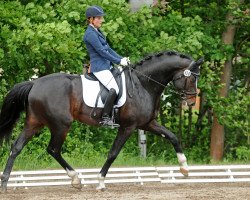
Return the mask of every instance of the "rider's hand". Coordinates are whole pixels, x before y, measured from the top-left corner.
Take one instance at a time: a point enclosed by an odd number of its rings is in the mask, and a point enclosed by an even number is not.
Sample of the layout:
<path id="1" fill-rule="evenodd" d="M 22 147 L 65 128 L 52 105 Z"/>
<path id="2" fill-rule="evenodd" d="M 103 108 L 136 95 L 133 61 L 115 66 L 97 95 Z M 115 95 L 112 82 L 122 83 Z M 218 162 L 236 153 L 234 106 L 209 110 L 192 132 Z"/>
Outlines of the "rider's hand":
<path id="1" fill-rule="evenodd" d="M 132 63 L 130 62 L 130 58 L 128 57 L 126 57 L 127 61 L 128 64 Z"/>
<path id="2" fill-rule="evenodd" d="M 120 64 L 120 65 L 125 66 L 127 66 L 129 64 L 128 61 L 127 57 L 125 57 L 121 59 Z"/>

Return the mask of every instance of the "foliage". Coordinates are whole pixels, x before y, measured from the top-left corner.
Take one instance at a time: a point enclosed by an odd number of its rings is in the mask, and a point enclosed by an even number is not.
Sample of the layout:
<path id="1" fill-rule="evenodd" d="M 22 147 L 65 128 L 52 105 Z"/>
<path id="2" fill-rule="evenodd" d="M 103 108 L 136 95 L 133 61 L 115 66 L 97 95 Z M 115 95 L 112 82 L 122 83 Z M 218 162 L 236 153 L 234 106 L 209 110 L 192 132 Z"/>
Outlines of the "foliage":
<path id="1" fill-rule="evenodd" d="M 144 7 L 137 12 L 131 14 L 129 6 L 124 0 L 78 0 L 59 1 L 49 0 L 44 1 L 34 0 L 15 1 L 2 1 L 0 7 L 0 105 L 9 89 L 16 83 L 34 78 L 34 74 L 38 77 L 55 72 L 82 73 L 82 63 L 88 63 L 88 58 L 85 46 L 82 41 L 82 37 L 87 25 L 84 15 L 87 6 L 96 4 L 102 6 L 107 14 L 102 29 L 109 40 L 112 47 L 121 55 L 130 57 L 132 61 L 136 62 L 148 54 L 171 49 L 191 55 L 195 60 L 204 55 L 206 61 L 201 68 L 201 75 L 198 85 L 202 92 L 201 94 L 204 100 L 200 111 L 181 110 L 178 97 L 171 86 L 165 90 L 160 113 L 159 121 L 178 136 L 181 140 L 188 158 L 197 162 L 209 162 L 209 152 L 211 121 L 209 111 L 214 110 L 218 112 L 220 122 L 226 126 L 226 157 L 231 159 L 250 160 L 246 155 L 249 150 L 247 139 L 249 132 L 249 117 L 246 111 L 249 107 L 249 89 L 247 84 L 249 72 L 249 29 L 250 25 L 249 14 L 246 4 L 241 4 L 237 1 L 185 1 L 185 5 L 181 5 L 178 1 L 173 1 L 166 6 Z M 63 149 L 64 157 L 77 157 L 82 156 L 83 160 L 106 155 L 117 132 L 107 129 L 98 129 L 75 122 L 72 126 L 71 130 Z M 172 146 L 161 138 L 148 135 L 148 151 L 149 159 L 162 159 L 166 161 L 176 162 L 176 156 Z M 35 136 L 23 151 L 21 156 L 35 154 L 37 158 L 51 163 L 51 158 L 47 156 L 46 149 L 50 136 L 48 129 L 43 129 L 39 136 Z M 216 94 L 220 87 L 219 83 L 222 64 L 229 55 L 233 55 L 233 72 L 229 97 L 221 100 Z M 237 20 L 232 22 L 238 24 L 235 42 L 233 46 L 222 45 L 221 36 L 226 24 L 225 20 L 227 12 L 231 10 Z M 137 145 L 137 138 L 136 133 L 124 147 L 122 155 L 137 156 L 139 151 Z M 0 153 L 1 158 L 6 158 L 8 154 L 8 147 L 2 146 Z M 13 135 L 13 141 L 22 130 L 22 123 L 19 123 Z M 190 130 L 188 117 L 192 113 L 192 124 Z"/>
<path id="2" fill-rule="evenodd" d="M 80 32 L 83 30 L 78 26 L 72 28 L 72 26 L 67 20 L 55 17 L 59 14 L 54 9 L 52 4 L 48 3 L 41 5 L 30 3 L 25 6 L 16 1 L 1 4 L 1 23 L 1 47 L 4 53 L 4 59 L 1 59 L 0 63 L 4 71 L 3 76 L 7 78 L 12 86 L 14 83 L 29 79 L 35 74 L 39 76 L 60 71 L 66 71 L 70 68 L 74 73 L 82 65 L 80 60 L 85 54 L 82 50 Z M 16 78 L 15 74 L 19 74 Z"/>

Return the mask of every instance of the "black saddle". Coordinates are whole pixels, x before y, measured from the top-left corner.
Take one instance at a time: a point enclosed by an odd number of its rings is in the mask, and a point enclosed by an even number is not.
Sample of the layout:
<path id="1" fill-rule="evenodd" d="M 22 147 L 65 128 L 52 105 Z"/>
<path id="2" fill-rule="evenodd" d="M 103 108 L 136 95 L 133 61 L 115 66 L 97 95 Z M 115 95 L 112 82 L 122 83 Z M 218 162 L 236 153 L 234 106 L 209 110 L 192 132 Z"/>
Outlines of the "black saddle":
<path id="1" fill-rule="evenodd" d="M 100 95 L 101 97 L 101 99 L 103 103 L 104 103 L 108 95 L 108 90 L 96 77 L 93 73 L 86 73 L 85 76 L 86 79 L 94 81 L 99 81 L 100 87 L 100 91 L 97 97 L 97 101 Z M 118 101 L 122 95 L 123 91 L 122 79 L 121 75 L 121 71 L 117 68 L 113 68 L 110 70 L 113 75 L 113 76 L 115 79 L 119 89 L 119 93 L 115 103 L 116 105 Z"/>

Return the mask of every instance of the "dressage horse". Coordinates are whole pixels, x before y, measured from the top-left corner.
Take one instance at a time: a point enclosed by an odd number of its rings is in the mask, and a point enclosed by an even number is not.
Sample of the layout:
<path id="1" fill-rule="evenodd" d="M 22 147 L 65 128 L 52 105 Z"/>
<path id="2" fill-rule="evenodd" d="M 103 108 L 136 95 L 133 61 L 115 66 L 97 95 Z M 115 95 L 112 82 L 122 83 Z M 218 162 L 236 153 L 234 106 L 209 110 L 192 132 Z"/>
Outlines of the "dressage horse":
<path id="1" fill-rule="evenodd" d="M 1 142 L 9 142 L 15 123 L 19 118 L 22 111 L 26 112 L 24 128 L 12 146 L 11 152 L 1 178 L 1 186 L 3 191 L 7 191 L 7 184 L 14 162 L 16 158 L 24 147 L 41 128 L 47 126 L 51 133 L 51 138 L 47 150 L 67 172 L 68 176 L 72 179 L 72 185 L 77 188 L 81 188 L 81 182 L 76 171 L 65 161 L 61 155 L 61 148 L 64 142 L 73 120 L 77 120 L 86 124 L 93 126 L 100 126 L 102 108 L 96 108 L 96 117 L 92 118 L 90 114 L 93 108 L 87 106 L 83 101 L 82 92 L 83 87 L 80 76 L 60 73 L 45 76 L 32 81 L 28 81 L 17 84 L 8 93 L 3 102 L 0 117 L 0 138 Z M 130 66 L 124 70 L 126 81 L 127 97 L 125 104 L 119 108 L 117 115 L 120 126 L 116 137 L 111 148 L 106 161 L 98 175 L 99 184 L 97 188 L 101 190 L 105 188 L 104 179 L 111 165 L 118 155 L 124 145 L 135 129 L 141 129 L 157 135 L 169 140 L 175 149 L 180 166 L 181 174 L 188 175 L 188 168 L 187 161 L 177 138 L 173 133 L 157 122 L 157 117 L 160 105 L 161 95 L 168 83 L 172 81 L 177 91 L 181 94 L 184 101 L 190 106 L 194 105 L 197 93 L 197 81 L 200 69 L 198 68 L 203 62 L 202 58 L 195 62 L 191 57 L 172 51 L 166 51 L 149 56 L 145 58 L 140 62 Z"/>

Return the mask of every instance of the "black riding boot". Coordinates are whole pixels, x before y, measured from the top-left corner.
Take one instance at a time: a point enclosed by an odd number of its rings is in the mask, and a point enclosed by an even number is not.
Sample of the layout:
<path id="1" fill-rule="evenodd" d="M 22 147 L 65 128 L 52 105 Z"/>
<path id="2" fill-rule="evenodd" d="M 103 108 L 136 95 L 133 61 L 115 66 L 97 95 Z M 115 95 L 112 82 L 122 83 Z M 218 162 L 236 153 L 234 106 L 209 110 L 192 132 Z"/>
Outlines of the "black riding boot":
<path id="1" fill-rule="evenodd" d="M 116 92 L 113 88 L 111 88 L 108 94 L 108 96 L 105 102 L 102 115 L 102 121 L 99 123 L 102 124 L 104 126 L 119 127 L 119 124 L 115 124 L 112 118 L 112 111 L 114 104 L 115 101 L 117 97 Z"/>

